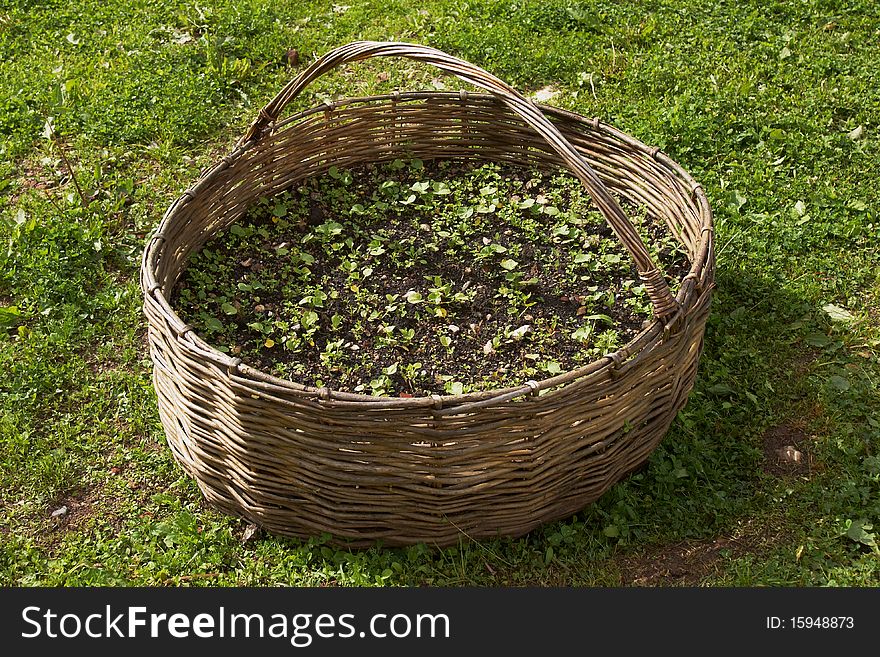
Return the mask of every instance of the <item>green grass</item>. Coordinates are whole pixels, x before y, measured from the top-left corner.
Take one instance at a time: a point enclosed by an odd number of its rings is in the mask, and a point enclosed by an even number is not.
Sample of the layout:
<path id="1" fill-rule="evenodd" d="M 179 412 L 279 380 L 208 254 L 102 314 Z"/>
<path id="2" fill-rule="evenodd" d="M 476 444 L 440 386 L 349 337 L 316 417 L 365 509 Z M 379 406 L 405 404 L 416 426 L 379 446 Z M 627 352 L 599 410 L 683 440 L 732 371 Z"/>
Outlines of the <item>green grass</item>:
<path id="1" fill-rule="evenodd" d="M 875 526 L 880 522 L 880 215 L 880 49 L 880 8 L 871 0 L 812 0 L 700 3 L 695 0 L 640 2 L 350 1 L 347 10 L 322 2 L 284 3 L 255 0 L 118 2 L 1 0 L 0 15 L 0 585 L 162 584 L 433 585 L 692 583 L 707 585 L 877 585 L 880 578 Z M 326 546 L 326 536 L 300 542 L 261 535 L 244 542 L 244 523 L 207 509 L 194 483 L 182 475 L 165 446 L 151 386 L 137 273 L 143 242 L 171 200 L 232 145 L 266 101 L 296 72 L 282 62 L 288 48 L 297 48 L 304 64 L 334 46 L 359 38 L 408 40 L 432 45 L 472 61 L 528 92 L 550 84 L 560 92 L 550 103 L 603 119 L 670 154 L 704 184 L 717 220 L 718 282 L 696 389 L 647 467 L 578 515 L 515 540 L 468 543 L 441 551 L 428 548 L 341 550 Z M 304 108 L 331 94 L 352 95 L 454 82 L 408 61 L 359 64 L 319 82 L 296 104 Z M 790 436 L 811 460 L 809 473 L 770 474 L 763 444 L 773 435 Z M 82 202 L 61 155 L 69 160 L 85 198 Z M 50 513 L 63 504 L 69 512 L 58 521 Z M 58 138 L 46 139 L 49 116 Z M 656 565 L 679 563 L 665 575 Z"/>

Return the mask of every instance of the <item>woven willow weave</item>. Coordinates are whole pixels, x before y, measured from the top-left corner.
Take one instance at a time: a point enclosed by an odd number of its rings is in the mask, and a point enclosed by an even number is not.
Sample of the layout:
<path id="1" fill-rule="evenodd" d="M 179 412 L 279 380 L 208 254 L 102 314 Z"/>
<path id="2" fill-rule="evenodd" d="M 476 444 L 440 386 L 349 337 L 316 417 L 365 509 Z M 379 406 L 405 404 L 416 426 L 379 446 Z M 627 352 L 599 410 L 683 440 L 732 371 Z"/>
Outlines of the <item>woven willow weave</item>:
<path id="1" fill-rule="evenodd" d="M 318 59 L 266 106 L 233 151 L 203 175 L 171 205 L 144 252 L 141 275 L 159 413 L 173 454 L 213 505 L 280 534 L 304 537 L 327 532 L 350 545 L 431 543 L 444 546 L 466 538 L 521 535 L 548 521 L 566 517 L 584 508 L 647 459 L 686 400 L 695 377 L 714 278 L 712 216 L 704 191 L 684 170 L 664 154 L 597 120 L 533 103 L 500 80 L 473 65 L 427 47 L 397 43 L 357 42 L 337 49 Z M 508 162 L 547 169 L 566 167 L 582 182 L 635 263 L 653 304 L 654 318 L 628 345 L 579 369 L 516 387 L 461 395 L 408 398 L 375 397 L 310 387 L 267 375 L 213 348 L 175 314 L 167 300 L 190 255 L 243 215 L 252 204 L 329 169 L 391 160 L 400 157 Z M 402 92 L 328 103 L 280 121 L 283 108 L 315 79 L 339 65 L 378 56 L 398 56 L 426 62 L 490 93 Z M 687 250 L 691 266 L 674 296 L 614 196 L 625 198 L 662 221 Z"/>

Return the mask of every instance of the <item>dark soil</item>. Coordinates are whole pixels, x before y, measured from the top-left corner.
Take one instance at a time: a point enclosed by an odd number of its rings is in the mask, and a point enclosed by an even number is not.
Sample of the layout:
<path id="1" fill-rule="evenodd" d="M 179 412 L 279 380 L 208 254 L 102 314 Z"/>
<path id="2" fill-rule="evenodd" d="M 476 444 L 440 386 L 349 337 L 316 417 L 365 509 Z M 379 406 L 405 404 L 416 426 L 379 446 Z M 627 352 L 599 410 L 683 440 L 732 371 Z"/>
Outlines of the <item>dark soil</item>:
<path id="1" fill-rule="evenodd" d="M 325 385 L 338 390 L 411 396 L 514 385 L 531 378 L 540 379 L 582 365 L 630 340 L 651 316 L 634 267 L 601 217 L 578 192 L 579 187 L 512 166 L 497 167 L 498 204 L 494 212 L 475 212 L 455 223 L 449 206 L 440 202 L 392 204 L 381 213 L 350 214 L 351 199 L 382 199 L 381 183 L 392 175 L 385 169 L 371 166 L 351 171 L 343 194 L 327 176 L 290 191 L 290 208 L 280 222 L 269 204 L 249 215 L 249 226 L 258 231 L 238 241 L 227 233 L 218 236 L 204 249 L 210 257 L 198 258 L 183 275 L 171 298 L 185 320 L 199 328 L 207 315 L 224 320 L 224 330 L 204 331 L 207 340 L 255 367 L 311 385 Z M 662 225 L 642 217 L 640 228 L 655 249 L 659 263 L 673 285 L 685 275 L 690 264 Z M 455 182 L 472 174 L 472 165 L 427 163 L 415 170 L 408 167 L 392 173 L 402 190 L 422 180 Z M 561 211 L 578 204 L 582 234 L 575 240 L 559 239 L 561 217 L 517 207 L 521 197 L 553 198 Z M 441 304 L 427 304 L 428 290 L 438 287 L 437 275 L 448 288 Z M 317 328 L 309 333 L 297 319 L 305 307 L 317 314 Z M 302 293 L 317 282 L 327 298 L 303 304 Z M 235 290 L 236 283 L 262 280 L 264 287 L 253 293 Z M 497 257 L 477 258 L 478 250 L 492 244 L 506 249 Z M 335 222 L 345 228 L 331 241 L 317 234 Z M 289 343 L 267 331 L 270 323 L 273 330 L 297 334 Z M 590 338 L 573 339 L 573 331 L 590 324 Z M 410 305 L 405 298 L 417 290 L 423 300 Z M 576 253 L 591 259 L 588 268 L 574 261 Z M 517 264 L 512 271 L 498 264 L 505 257 Z M 639 209 L 627 205 L 628 216 L 640 217 Z M 353 281 L 351 270 L 369 273 Z M 513 271 L 518 275 L 512 283 L 506 278 Z M 480 177 L 474 188 L 488 183 Z"/>
<path id="2" fill-rule="evenodd" d="M 808 450 L 810 439 L 800 428 L 784 424 L 768 430 L 764 435 L 763 442 L 764 460 L 762 464 L 762 469 L 765 473 L 779 477 L 786 477 L 807 475 L 811 472 L 812 456 Z"/>
<path id="3" fill-rule="evenodd" d="M 747 554 L 760 555 L 769 550 L 780 538 L 780 531 L 773 525 L 759 527 L 749 521 L 732 534 L 701 540 L 692 540 L 653 546 L 643 552 L 624 556 L 617 560 L 622 584 L 626 586 L 695 586 L 715 571 L 723 568 L 722 563 L 726 560 L 732 560 Z"/>

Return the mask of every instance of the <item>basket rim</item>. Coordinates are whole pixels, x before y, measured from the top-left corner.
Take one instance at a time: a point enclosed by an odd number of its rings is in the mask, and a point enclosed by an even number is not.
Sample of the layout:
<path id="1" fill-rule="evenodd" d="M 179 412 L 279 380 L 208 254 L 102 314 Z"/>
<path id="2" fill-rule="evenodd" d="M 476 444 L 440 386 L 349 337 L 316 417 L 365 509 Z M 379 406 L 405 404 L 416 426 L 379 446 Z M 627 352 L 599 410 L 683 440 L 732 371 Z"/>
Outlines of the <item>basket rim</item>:
<path id="1" fill-rule="evenodd" d="M 665 339 L 698 302 L 697 284 L 714 260 L 713 244 L 714 222 L 712 211 L 703 187 L 679 164 L 658 147 L 652 147 L 596 117 L 590 118 L 572 111 L 539 103 L 534 103 L 544 114 L 589 125 L 594 131 L 603 133 L 648 156 L 683 182 L 689 190 L 701 221 L 700 236 L 689 272 L 679 281 L 680 287 L 675 297 L 680 309 L 665 321 L 656 316 L 625 345 L 578 368 L 539 380 L 529 380 L 518 386 L 495 388 L 467 393 L 406 398 L 343 392 L 325 387 L 318 388 L 268 374 L 220 351 L 199 336 L 193 327 L 183 322 L 156 281 L 154 271 L 164 237 L 163 230 L 176 216 L 183 206 L 198 196 L 199 191 L 223 170 L 231 166 L 245 153 L 263 142 L 247 141 L 238 144 L 218 162 L 206 170 L 178 197 L 170 205 L 144 248 L 140 272 L 140 282 L 145 302 L 155 305 L 173 332 L 178 345 L 226 370 L 231 377 L 241 377 L 267 394 L 292 392 L 335 406 L 366 409 L 432 408 L 434 415 L 460 414 L 486 406 L 507 402 L 523 396 L 553 394 L 566 385 L 609 368 L 615 370 L 626 369 L 650 351 L 658 338 Z M 436 98 L 500 102 L 491 94 L 462 90 L 454 92 L 426 91 L 395 91 L 388 94 L 343 98 L 311 107 L 271 124 L 265 135 L 267 139 L 294 128 L 299 121 L 312 115 L 355 104 L 417 100 Z M 711 278 L 701 294 L 708 294 L 715 285 Z"/>

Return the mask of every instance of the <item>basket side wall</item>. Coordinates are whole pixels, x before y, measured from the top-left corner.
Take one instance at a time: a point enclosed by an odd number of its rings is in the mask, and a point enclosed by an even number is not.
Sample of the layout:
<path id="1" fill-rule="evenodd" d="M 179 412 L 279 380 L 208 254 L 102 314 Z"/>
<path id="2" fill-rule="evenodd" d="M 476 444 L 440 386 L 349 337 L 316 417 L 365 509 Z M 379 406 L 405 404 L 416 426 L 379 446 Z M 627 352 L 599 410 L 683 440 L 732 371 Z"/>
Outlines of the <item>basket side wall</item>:
<path id="1" fill-rule="evenodd" d="M 162 420 L 173 454 L 198 482 L 207 499 L 218 507 L 282 534 L 304 537 L 325 532 L 366 545 L 378 539 L 393 545 L 422 541 L 444 545 L 456 543 L 462 534 L 474 538 L 524 534 L 542 523 L 567 516 L 582 509 L 646 459 L 661 440 L 694 382 L 708 302 L 686 329 L 650 350 L 650 356 L 578 381 L 549 394 L 481 409 L 478 415 L 437 415 L 408 409 L 358 413 L 292 395 L 269 395 L 255 390 L 239 377 L 222 370 L 209 371 L 197 355 L 181 348 L 172 359 L 158 359 L 155 373 Z"/>

